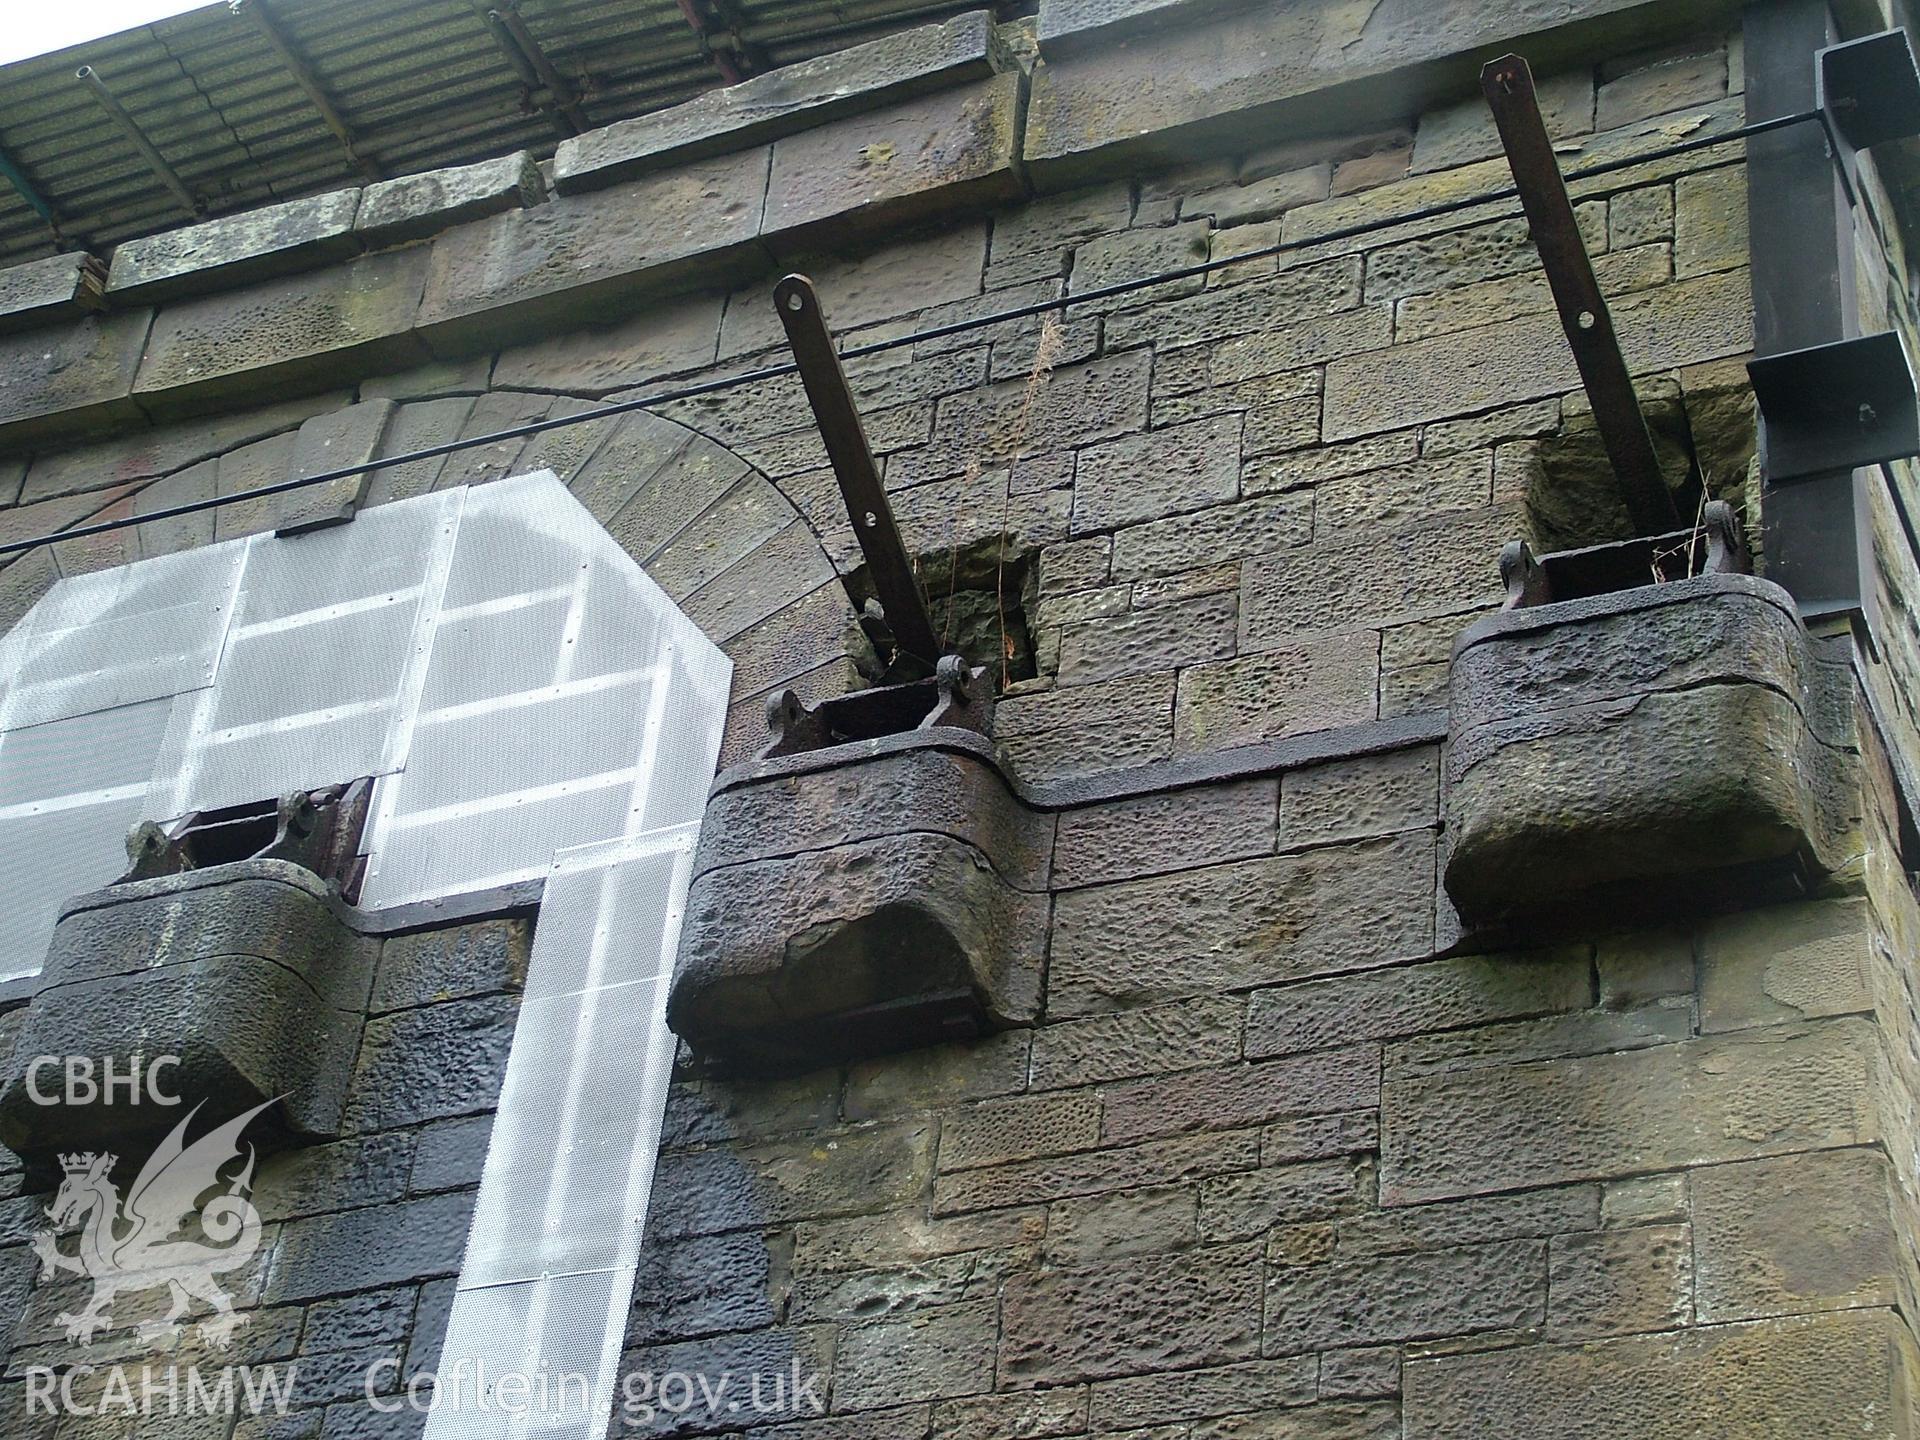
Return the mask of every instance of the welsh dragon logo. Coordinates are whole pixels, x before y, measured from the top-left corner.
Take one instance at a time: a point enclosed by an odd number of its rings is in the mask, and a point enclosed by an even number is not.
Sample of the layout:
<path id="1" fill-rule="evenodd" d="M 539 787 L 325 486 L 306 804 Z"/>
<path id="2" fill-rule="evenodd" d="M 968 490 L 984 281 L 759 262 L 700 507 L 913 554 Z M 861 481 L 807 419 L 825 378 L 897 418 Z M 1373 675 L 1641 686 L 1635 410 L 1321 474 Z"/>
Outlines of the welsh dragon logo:
<path id="1" fill-rule="evenodd" d="M 168 1288 L 172 1307 L 164 1319 L 138 1327 L 143 1338 L 157 1338 L 183 1319 L 196 1298 L 215 1312 L 199 1326 L 201 1335 L 223 1348 L 247 1317 L 235 1313 L 231 1299 L 215 1277 L 246 1265 L 258 1248 L 262 1225 L 250 1198 L 255 1155 L 248 1145 L 244 1164 L 219 1193 L 202 1202 L 201 1196 L 222 1185 L 220 1174 L 241 1152 L 238 1135 L 267 1105 L 255 1107 L 187 1145 L 184 1134 L 200 1107 L 196 1105 L 155 1151 L 137 1175 L 124 1199 L 109 1177 L 118 1157 L 112 1153 L 60 1155 L 64 1178 L 47 1213 L 54 1229 L 37 1233 L 32 1242 L 45 1281 L 62 1272 L 89 1276 L 94 1284 L 91 1302 L 79 1313 L 58 1315 L 69 1339 L 90 1346 L 96 1333 L 114 1326 L 109 1308 L 118 1293 Z M 69 1256 L 58 1248 L 59 1233 L 71 1227 L 79 1228 L 77 1253 Z M 195 1219 L 205 1240 L 182 1238 L 182 1231 Z"/>

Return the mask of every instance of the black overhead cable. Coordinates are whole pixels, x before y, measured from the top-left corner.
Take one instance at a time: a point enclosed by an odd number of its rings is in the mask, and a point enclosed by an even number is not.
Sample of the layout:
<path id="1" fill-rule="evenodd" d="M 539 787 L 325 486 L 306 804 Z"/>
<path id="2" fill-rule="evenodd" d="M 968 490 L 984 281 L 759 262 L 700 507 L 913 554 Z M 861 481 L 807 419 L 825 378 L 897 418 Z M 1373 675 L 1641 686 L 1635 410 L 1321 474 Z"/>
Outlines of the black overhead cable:
<path id="1" fill-rule="evenodd" d="M 596 407 L 240 491 L 21 540 L 0 543 L 0 558 L 46 545 L 81 539 L 341 480 L 376 471 L 690 399 L 799 372 L 797 363 L 788 361 Z M 1237 254 L 894 336 L 840 351 L 841 360 L 854 360 L 905 346 L 1120 296 L 1299 250 L 1338 242 L 1519 197 L 1518 187 L 1506 186 L 1485 193 L 1460 197 L 1415 210 L 1372 219 Z M 1822 121 L 1821 111 L 1808 110 L 1745 125 L 1717 135 L 1702 136 L 1565 173 L 1564 179 L 1571 184 L 1734 142 L 1797 124 Z M 1581 203 L 1638 187 L 1631 183 L 1577 197 Z M 1494 217 L 1478 216 L 1437 235 L 1472 229 Z"/>

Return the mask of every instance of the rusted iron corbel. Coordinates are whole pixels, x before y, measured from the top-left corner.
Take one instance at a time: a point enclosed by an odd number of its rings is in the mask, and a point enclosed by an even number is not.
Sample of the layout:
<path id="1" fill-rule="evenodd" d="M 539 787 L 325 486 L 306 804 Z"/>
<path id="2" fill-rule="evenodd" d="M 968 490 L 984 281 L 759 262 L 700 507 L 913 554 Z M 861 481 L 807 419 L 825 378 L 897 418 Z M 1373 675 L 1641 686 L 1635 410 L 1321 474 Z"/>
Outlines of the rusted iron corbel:
<path id="1" fill-rule="evenodd" d="M 1682 524 L 1658 462 L 1607 307 L 1582 240 L 1570 198 L 1540 112 L 1530 69 L 1523 58 L 1510 54 L 1488 63 L 1481 72 L 1482 89 L 1494 116 L 1536 248 L 1623 499 L 1637 532 L 1644 535 L 1672 531 Z"/>

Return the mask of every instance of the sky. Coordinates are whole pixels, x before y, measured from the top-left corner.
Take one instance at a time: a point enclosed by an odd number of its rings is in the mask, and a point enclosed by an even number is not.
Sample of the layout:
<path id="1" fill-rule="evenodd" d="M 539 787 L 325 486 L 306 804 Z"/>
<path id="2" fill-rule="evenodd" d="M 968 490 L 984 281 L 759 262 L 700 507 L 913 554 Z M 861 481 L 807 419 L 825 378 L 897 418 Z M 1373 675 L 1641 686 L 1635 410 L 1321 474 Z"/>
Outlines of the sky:
<path id="1" fill-rule="evenodd" d="M 138 26 L 204 5 L 209 0 L 0 0 L 0 64 L 35 56 Z"/>

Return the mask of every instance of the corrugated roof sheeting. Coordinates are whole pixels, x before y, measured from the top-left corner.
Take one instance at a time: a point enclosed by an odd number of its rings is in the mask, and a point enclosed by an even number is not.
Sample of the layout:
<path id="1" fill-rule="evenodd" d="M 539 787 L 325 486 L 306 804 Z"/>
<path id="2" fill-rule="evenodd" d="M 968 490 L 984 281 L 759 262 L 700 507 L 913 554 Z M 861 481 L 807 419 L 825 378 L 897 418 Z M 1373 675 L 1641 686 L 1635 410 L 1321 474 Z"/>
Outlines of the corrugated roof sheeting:
<path id="1" fill-rule="evenodd" d="M 365 180 L 254 21 L 221 3 L 0 69 L 0 149 L 57 215 L 63 244 L 15 188 L 0 180 L 0 266 L 79 246 L 102 251 L 121 239 L 178 227 L 191 219 L 74 71 L 88 64 L 211 216 Z M 484 0 L 248 0 L 260 5 L 309 67 L 354 136 L 358 150 L 388 176 L 475 161 L 523 147 L 547 155 L 567 128 L 531 96 L 486 24 Z M 720 85 L 719 73 L 673 0 L 520 0 L 519 16 L 560 75 L 576 89 L 578 107 L 593 127 L 676 103 Z M 923 0 L 734 0 L 743 39 L 776 64 L 786 64 L 977 7 Z"/>

